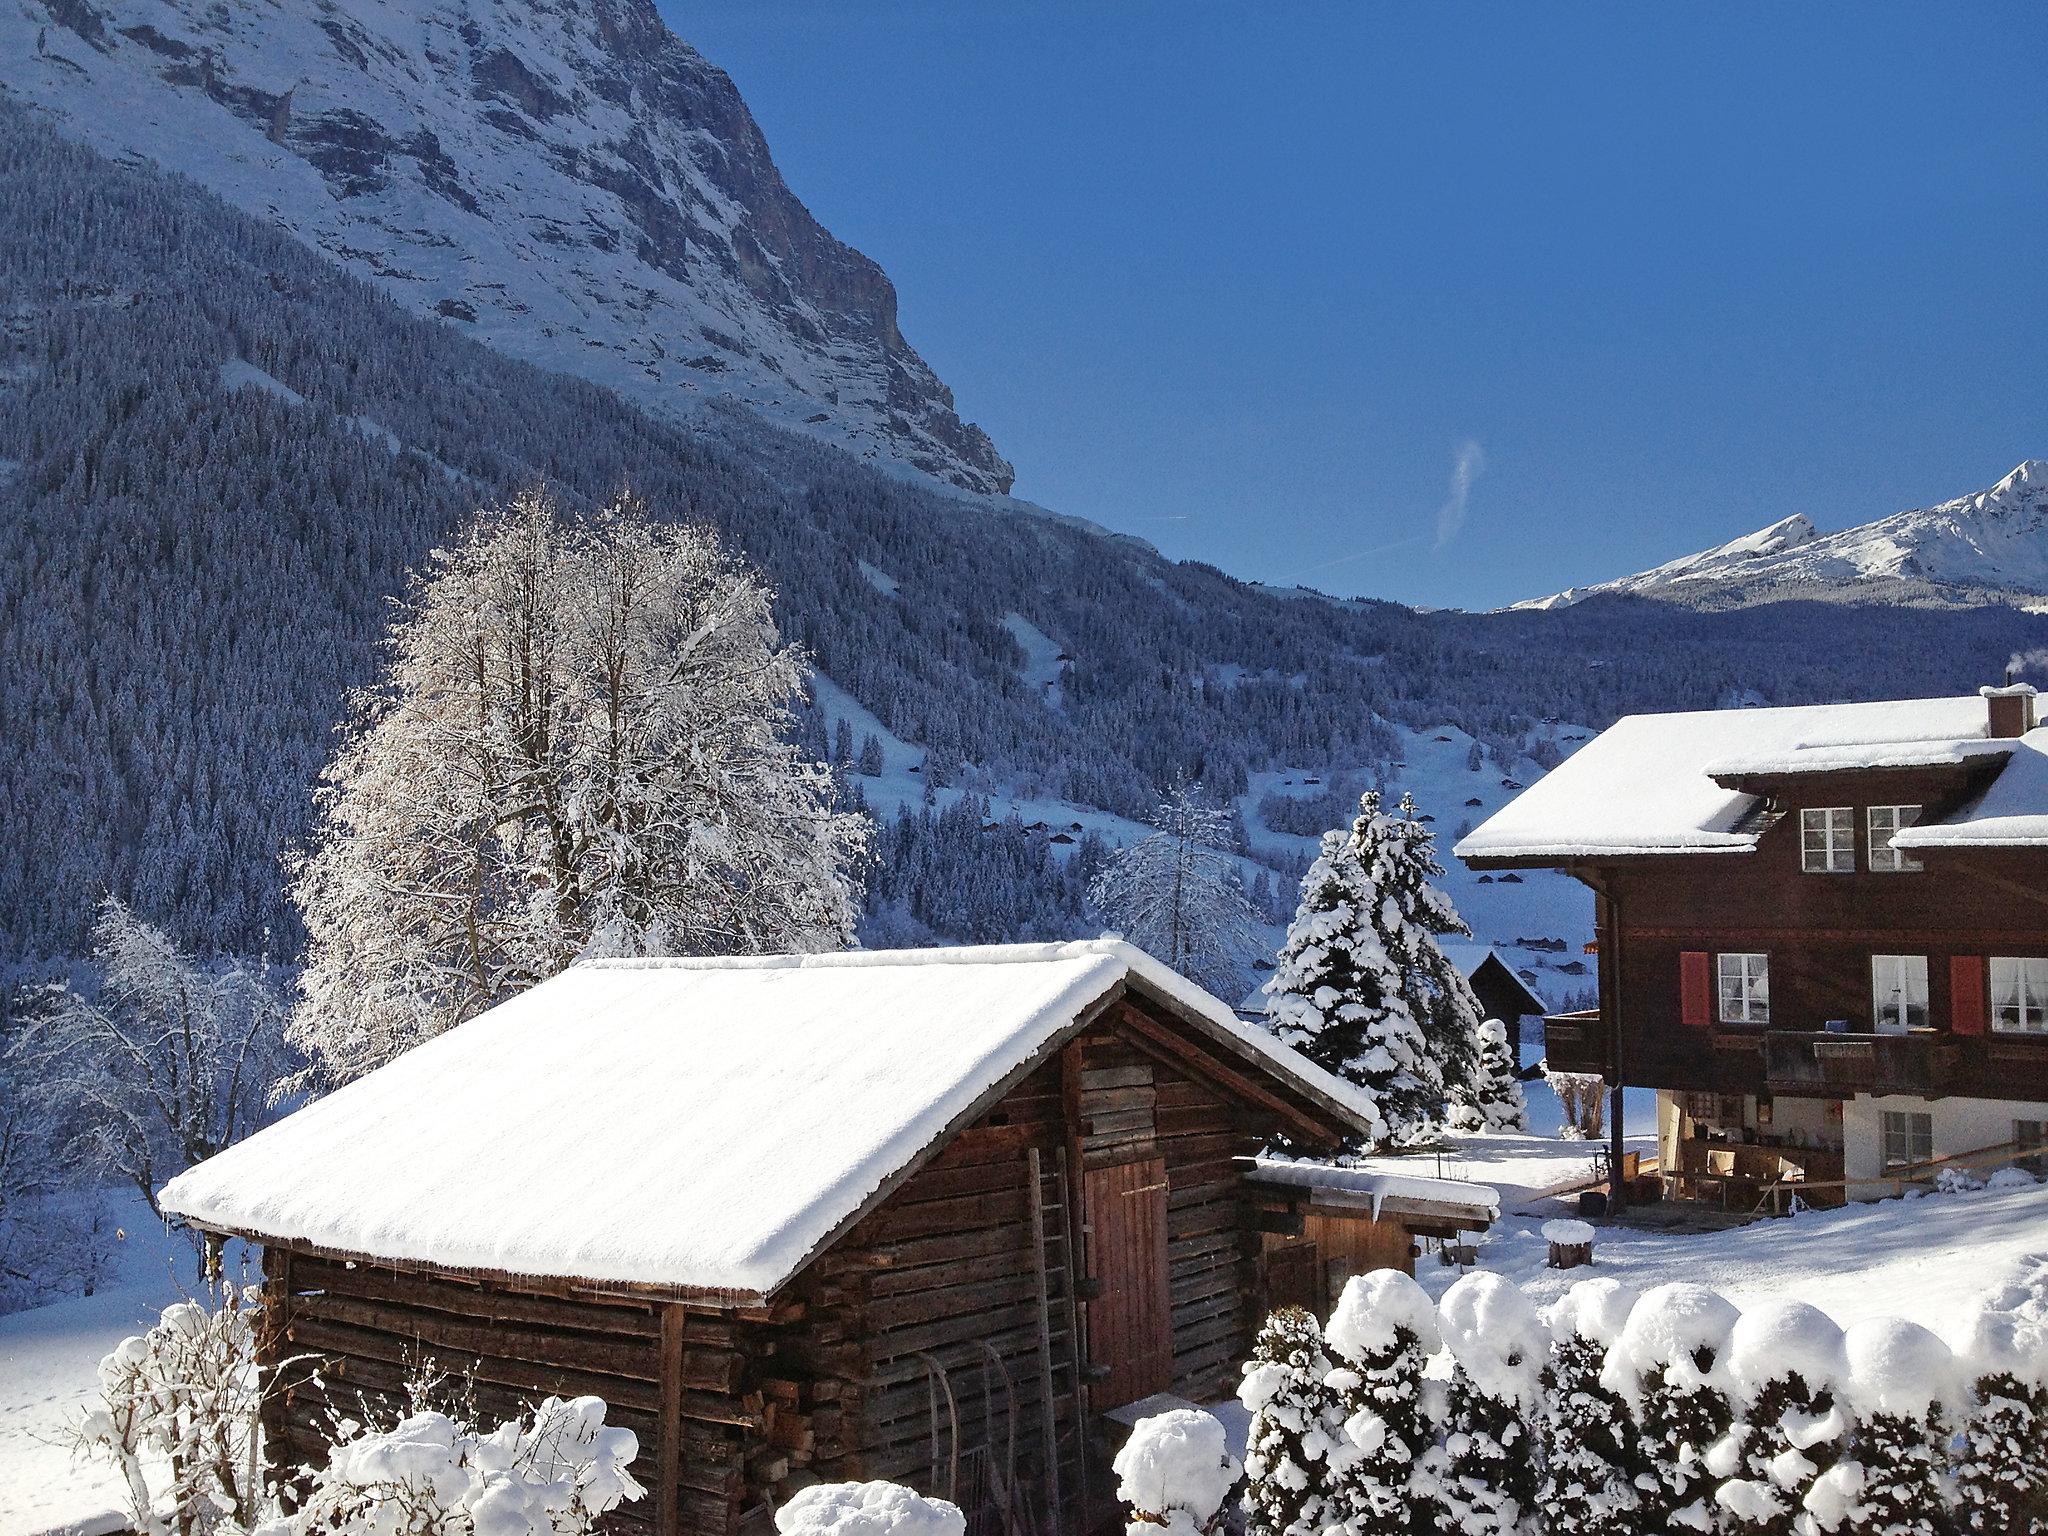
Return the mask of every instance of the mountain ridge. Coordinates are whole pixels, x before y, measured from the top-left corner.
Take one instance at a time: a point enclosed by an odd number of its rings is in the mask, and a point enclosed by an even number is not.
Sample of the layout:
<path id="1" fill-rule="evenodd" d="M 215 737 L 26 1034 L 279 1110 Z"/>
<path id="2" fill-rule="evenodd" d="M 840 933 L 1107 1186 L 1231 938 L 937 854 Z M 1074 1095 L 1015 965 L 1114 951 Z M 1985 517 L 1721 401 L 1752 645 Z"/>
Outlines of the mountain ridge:
<path id="1" fill-rule="evenodd" d="M 984 431 L 958 417 L 951 393 L 899 332 L 895 289 L 879 265 L 827 233 L 786 185 L 732 80 L 668 30 L 649 0 L 527 0 L 481 8 L 453 0 L 381 0 L 347 9 L 317 0 L 229 7 L 192 0 L 0 0 L 0 92 L 33 107 L 68 134 L 118 158 L 150 160 L 273 222 L 418 314 L 434 315 L 516 358 L 581 375 L 672 421 L 696 415 L 705 399 L 724 397 L 884 466 L 911 470 L 964 493 L 1004 495 L 1015 477 Z"/>
<path id="2" fill-rule="evenodd" d="M 2010 598 L 2048 595 L 2048 459 L 2026 459 L 1992 487 L 1924 508 L 1908 509 L 1836 532 L 1824 533 L 1805 514 L 1794 514 L 1734 540 L 1624 577 L 1510 605 L 1514 609 L 1557 609 L 1603 595 L 1655 597 L 1713 607 L 1834 594 L 1855 600 L 1916 602 L 1964 606 Z"/>

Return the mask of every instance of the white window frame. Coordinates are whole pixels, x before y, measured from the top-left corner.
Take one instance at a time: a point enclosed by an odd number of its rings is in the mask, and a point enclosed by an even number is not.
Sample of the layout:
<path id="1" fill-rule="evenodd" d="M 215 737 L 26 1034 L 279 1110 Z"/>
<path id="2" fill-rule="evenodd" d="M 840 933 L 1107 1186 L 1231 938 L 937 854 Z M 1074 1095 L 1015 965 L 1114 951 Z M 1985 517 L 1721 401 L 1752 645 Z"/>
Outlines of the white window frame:
<path id="1" fill-rule="evenodd" d="M 1753 952 L 1727 952 L 1716 954 L 1716 1018 L 1723 1024 L 1769 1025 L 1769 954 Z"/>
<path id="2" fill-rule="evenodd" d="M 1884 954 L 1871 956 L 1873 1027 L 1879 1033 L 1899 1034 L 1928 1027 L 1931 995 L 1928 960 L 1925 955 Z"/>
<path id="3" fill-rule="evenodd" d="M 1922 872 L 1924 864 L 1908 851 L 1890 847 L 1892 834 L 1917 824 L 1922 806 L 1913 805 L 1872 805 L 1867 808 L 1866 819 L 1868 834 L 1868 867 L 1873 873 Z"/>
<path id="4" fill-rule="evenodd" d="M 1884 1110 L 1880 1121 L 1880 1151 L 1884 1169 L 1888 1169 L 1930 1161 L 1933 1155 L 1932 1116 L 1928 1112 Z"/>
<path id="5" fill-rule="evenodd" d="M 1989 960 L 1989 1011 L 1991 1028 L 1997 1033 L 2048 1034 L 2048 958 L 1992 956 Z"/>
<path id="6" fill-rule="evenodd" d="M 1853 807 L 1803 808 L 1800 813 L 1802 872 L 1840 875 L 1856 871 L 1855 845 L 1855 820 Z"/>

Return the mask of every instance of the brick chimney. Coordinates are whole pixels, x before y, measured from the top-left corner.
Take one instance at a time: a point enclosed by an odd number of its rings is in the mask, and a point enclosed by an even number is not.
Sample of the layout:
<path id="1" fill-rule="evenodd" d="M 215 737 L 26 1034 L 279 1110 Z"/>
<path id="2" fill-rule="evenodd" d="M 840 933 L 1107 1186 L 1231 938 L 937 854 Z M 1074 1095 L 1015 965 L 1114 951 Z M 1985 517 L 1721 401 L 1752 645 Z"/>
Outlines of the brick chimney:
<path id="1" fill-rule="evenodd" d="M 2036 689 L 2029 684 L 2012 682 L 2008 673 L 2008 681 L 2004 686 L 1983 688 L 1979 691 L 1988 703 L 1988 735 L 1995 739 L 2008 739 L 2021 737 L 2036 727 Z"/>

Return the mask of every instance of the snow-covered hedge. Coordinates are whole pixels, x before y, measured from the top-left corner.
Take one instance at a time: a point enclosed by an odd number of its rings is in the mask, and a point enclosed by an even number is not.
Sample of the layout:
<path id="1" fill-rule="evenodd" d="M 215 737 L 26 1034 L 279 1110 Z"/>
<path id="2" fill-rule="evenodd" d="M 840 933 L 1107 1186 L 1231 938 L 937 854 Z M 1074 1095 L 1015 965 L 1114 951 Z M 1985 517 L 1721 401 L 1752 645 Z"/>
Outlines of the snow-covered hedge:
<path id="1" fill-rule="evenodd" d="M 1269 1321 L 1240 1393 L 1254 1417 L 1243 1500 L 1253 1536 L 1292 1536 L 1340 1525 L 1358 1533 L 1440 1531 L 1466 1536 L 1585 1536 L 1626 1531 L 1734 1536 L 1983 1536 L 2048 1531 L 2048 1277 L 1960 1308 L 1943 1335 L 1891 1317 L 1861 1321 L 1846 1331 L 1808 1305 L 1774 1301 L 1743 1312 L 1704 1285 L 1670 1284 L 1639 1294 L 1607 1277 L 1582 1282 L 1542 1313 L 1498 1274 L 1468 1274 L 1434 1304 L 1408 1276 L 1387 1270 L 1350 1281 L 1326 1329 L 1295 1308 Z M 1150 1454 L 1137 1519 L 1187 1530 L 1209 1529 L 1230 1466 L 1204 1442 L 1183 1482 L 1155 1471 L 1182 1461 Z M 1187 1436 L 1187 1427 L 1148 1419 L 1132 1443 Z"/>

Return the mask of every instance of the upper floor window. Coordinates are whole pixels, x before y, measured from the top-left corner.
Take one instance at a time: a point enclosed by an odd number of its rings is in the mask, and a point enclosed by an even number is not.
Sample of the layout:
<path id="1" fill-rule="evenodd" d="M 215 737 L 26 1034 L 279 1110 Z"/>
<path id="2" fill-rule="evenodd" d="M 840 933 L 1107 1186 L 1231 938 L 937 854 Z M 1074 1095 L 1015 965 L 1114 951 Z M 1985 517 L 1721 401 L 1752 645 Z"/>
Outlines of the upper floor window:
<path id="1" fill-rule="evenodd" d="M 1855 872 L 1854 824 L 1853 807 L 1802 809 L 1801 816 L 1802 840 L 1802 869 L 1807 872 L 1834 873 Z"/>
<path id="2" fill-rule="evenodd" d="M 1867 816 L 1868 836 L 1868 866 L 1874 872 L 1914 872 L 1923 869 L 1923 863 L 1908 852 L 1890 847 L 1890 838 L 1895 832 L 1914 825 L 1919 818 L 1921 807 L 1917 805 L 1873 805 L 1868 808 Z"/>
<path id="3" fill-rule="evenodd" d="M 1992 957 L 1989 962 L 1991 1014 L 1993 1027 L 2000 1031 L 2048 1033 L 2048 958 Z"/>
<path id="4" fill-rule="evenodd" d="M 1760 953 L 1723 953 L 1718 956 L 1719 1019 L 1726 1023 L 1768 1024 L 1770 1018 L 1768 956 Z"/>
<path id="5" fill-rule="evenodd" d="M 1927 957 L 1919 955 L 1876 955 L 1872 957 L 1873 1007 L 1875 1027 L 1880 1033 L 1899 1033 L 1928 1026 L 1929 974 Z"/>

